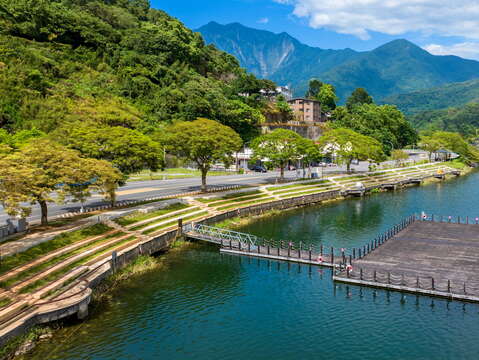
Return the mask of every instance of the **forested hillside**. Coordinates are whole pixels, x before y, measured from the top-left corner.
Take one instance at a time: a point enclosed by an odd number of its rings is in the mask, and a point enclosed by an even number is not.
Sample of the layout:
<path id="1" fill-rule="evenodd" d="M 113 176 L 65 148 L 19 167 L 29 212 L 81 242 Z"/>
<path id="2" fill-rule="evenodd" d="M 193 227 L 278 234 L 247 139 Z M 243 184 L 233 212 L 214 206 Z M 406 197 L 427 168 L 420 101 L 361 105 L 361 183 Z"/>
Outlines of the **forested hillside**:
<path id="1" fill-rule="evenodd" d="M 479 79 L 469 81 L 449 84 L 439 87 L 409 93 L 390 96 L 382 100 L 381 103 L 396 105 L 401 110 L 407 114 L 416 114 L 422 111 L 437 110 L 453 107 L 459 107 L 471 102 L 479 102 Z"/>
<path id="2" fill-rule="evenodd" d="M 446 131 L 457 132 L 466 137 L 473 138 L 477 138 L 478 136 L 477 129 L 479 129 L 479 103 L 471 103 L 464 106 L 445 109 L 421 112 L 410 117 L 410 120 L 415 127 L 421 130 L 428 130 L 433 131 L 442 130 Z"/>
<path id="3" fill-rule="evenodd" d="M 176 120 L 191 120 L 201 117 L 211 118 L 231 126 L 247 139 L 255 130 L 254 125 L 263 119 L 259 109 L 264 105 L 255 96 L 241 97 L 237 93 L 255 94 L 261 88 L 274 86 L 270 82 L 258 80 L 241 69 L 235 58 L 203 42 L 202 37 L 186 28 L 178 21 L 162 11 L 151 9 L 148 0 L 0 0 L 0 127 L 12 132 L 34 128 L 47 132 L 87 123 L 92 127 L 119 126 L 150 133 L 164 124 Z"/>

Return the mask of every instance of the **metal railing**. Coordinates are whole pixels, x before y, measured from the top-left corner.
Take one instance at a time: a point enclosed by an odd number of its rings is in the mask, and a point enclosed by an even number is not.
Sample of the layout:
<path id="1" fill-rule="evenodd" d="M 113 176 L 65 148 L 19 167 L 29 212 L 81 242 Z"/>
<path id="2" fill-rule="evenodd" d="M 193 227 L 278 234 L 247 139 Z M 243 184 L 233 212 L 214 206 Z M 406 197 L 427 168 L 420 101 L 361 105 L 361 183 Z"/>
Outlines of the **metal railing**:
<path id="1" fill-rule="evenodd" d="M 343 272 L 337 275 L 344 275 L 349 279 L 353 279 L 386 285 L 401 286 L 413 289 L 442 292 L 451 294 L 464 295 L 479 295 L 479 282 L 472 282 L 456 281 L 442 278 L 438 279 L 430 276 L 426 277 L 422 276 L 417 276 L 401 273 L 395 273 L 388 271 L 382 271 L 360 268 L 346 269 L 338 270 Z"/>

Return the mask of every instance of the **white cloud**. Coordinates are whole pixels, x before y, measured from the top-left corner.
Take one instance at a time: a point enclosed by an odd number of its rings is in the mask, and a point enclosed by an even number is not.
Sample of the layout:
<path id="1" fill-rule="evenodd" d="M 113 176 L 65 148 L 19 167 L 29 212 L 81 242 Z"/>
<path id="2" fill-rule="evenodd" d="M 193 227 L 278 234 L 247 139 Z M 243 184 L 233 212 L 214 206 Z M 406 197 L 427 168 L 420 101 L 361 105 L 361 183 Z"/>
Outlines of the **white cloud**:
<path id="1" fill-rule="evenodd" d="M 431 53 L 435 55 L 454 55 L 469 59 L 479 60 L 479 42 L 463 42 L 460 43 L 449 45 L 431 44 L 424 46 L 424 49 Z"/>
<path id="2" fill-rule="evenodd" d="M 307 18 L 311 27 L 316 28 L 326 28 L 341 33 L 354 35 L 362 39 L 369 39 L 369 32 L 374 31 L 394 35 L 398 35 L 413 31 L 421 32 L 426 35 L 434 34 L 446 36 L 460 36 L 472 39 L 479 39 L 479 2 L 475 0 L 331 0 L 274 0 L 278 3 L 294 5 L 294 14 L 299 17 Z"/>
<path id="3" fill-rule="evenodd" d="M 261 24 L 265 24 L 269 23 L 269 18 L 265 17 L 260 19 L 256 22 Z"/>

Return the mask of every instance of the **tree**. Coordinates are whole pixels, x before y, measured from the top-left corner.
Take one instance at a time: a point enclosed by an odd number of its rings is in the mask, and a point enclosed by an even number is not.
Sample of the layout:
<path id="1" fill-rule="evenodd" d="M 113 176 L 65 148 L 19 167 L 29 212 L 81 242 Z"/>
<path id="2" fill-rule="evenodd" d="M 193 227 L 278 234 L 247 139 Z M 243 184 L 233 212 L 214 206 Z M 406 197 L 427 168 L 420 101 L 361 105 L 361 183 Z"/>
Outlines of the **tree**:
<path id="1" fill-rule="evenodd" d="M 391 158 L 396 161 L 397 165 L 400 166 L 405 159 L 406 161 L 409 157 L 409 156 L 405 151 L 398 149 L 392 151 Z"/>
<path id="2" fill-rule="evenodd" d="M 320 150 L 317 144 L 312 140 L 306 138 L 302 138 L 299 142 L 299 150 L 301 155 L 301 159 L 303 170 L 303 177 L 305 177 L 305 167 L 310 167 L 311 163 L 320 161 L 324 156 Z"/>
<path id="3" fill-rule="evenodd" d="M 318 95 L 323 84 L 320 80 L 315 79 L 311 79 L 309 82 L 309 88 L 305 95 L 306 98 L 309 98 L 316 99 Z"/>
<path id="4" fill-rule="evenodd" d="M 432 154 L 436 152 L 440 149 L 441 149 L 443 145 L 441 141 L 438 139 L 432 136 L 423 136 L 420 138 L 419 147 L 424 150 L 428 152 L 429 161 L 432 161 Z"/>
<path id="5" fill-rule="evenodd" d="M 352 111 L 348 111 L 346 107 L 338 107 L 333 113 L 333 126 L 337 128 L 349 128 L 361 134 L 372 137 L 383 144 L 383 148 L 388 154 L 394 148 L 401 148 L 407 145 L 416 143 L 418 137 L 417 133 L 401 112 L 395 106 L 389 105 L 378 106 L 374 104 L 364 104 L 355 106 Z"/>
<path id="6" fill-rule="evenodd" d="M 135 173 L 144 169 L 148 169 L 155 171 L 160 167 L 163 160 L 163 152 L 161 146 L 146 135 L 136 130 L 133 130 L 122 127 L 98 127 L 93 124 L 79 124 L 77 123 L 64 128 L 57 132 L 55 137 L 61 137 L 63 143 L 69 147 L 79 151 L 86 157 L 109 161 L 125 175 Z"/>
<path id="7" fill-rule="evenodd" d="M 322 109 L 323 110 L 327 112 L 332 111 L 336 108 L 336 104 L 338 100 L 338 97 L 336 96 L 335 89 L 333 85 L 327 84 L 323 84 L 318 94 L 315 98 L 321 103 Z"/>
<path id="8" fill-rule="evenodd" d="M 284 180 L 284 170 L 289 161 L 295 161 L 301 158 L 301 143 L 303 138 L 300 135 L 293 131 L 284 129 L 275 129 L 275 130 L 267 134 L 260 136 L 252 141 L 251 146 L 253 150 L 253 158 L 258 159 L 262 159 L 270 162 L 275 166 L 280 168 L 280 178 Z"/>
<path id="9" fill-rule="evenodd" d="M 207 189 L 206 178 L 208 172 L 215 163 L 221 161 L 227 164 L 231 164 L 233 154 L 242 147 L 242 141 L 239 135 L 232 129 L 215 121 L 201 118 L 191 122 L 180 122 L 168 128 L 165 135 L 161 140 L 169 152 L 185 158 L 196 163 L 197 166 L 201 173 L 202 184 L 201 189 L 204 193 Z"/>
<path id="10" fill-rule="evenodd" d="M 354 159 L 361 160 L 371 160 L 377 162 L 384 159 L 384 155 L 381 144 L 373 138 L 358 133 L 350 129 L 344 128 L 338 128 L 326 132 L 319 140 L 319 146 L 323 154 L 338 158 L 339 163 L 347 164 L 347 170 L 349 173 L 351 164 Z"/>
<path id="11" fill-rule="evenodd" d="M 350 111 L 352 111 L 353 110 L 355 106 L 359 105 L 368 104 L 373 104 L 373 100 L 372 98 L 367 92 L 364 88 L 358 88 L 353 91 L 351 95 L 347 100 L 346 104 L 346 108 Z"/>
<path id="12" fill-rule="evenodd" d="M 76 200 L 82 201 L 92 188 L 113 190 L 121 177 L 119 172 L 106 162 L 92 159 L 85 159 L 80 156 L 79 152 L 66 148 L 59 144 L 45 139 L 32 140 L 17 152 L 0 159 L 0 200 L 9 215 L 14 216 L 27 216 L 31 211 L 30 207 L 23 205 L 27 202 L 39 204 L 41 209 L 41 221 L 42 225 L 48 224 L 48 202 L 64 203 L 66 196 L 70 195 Z"/>

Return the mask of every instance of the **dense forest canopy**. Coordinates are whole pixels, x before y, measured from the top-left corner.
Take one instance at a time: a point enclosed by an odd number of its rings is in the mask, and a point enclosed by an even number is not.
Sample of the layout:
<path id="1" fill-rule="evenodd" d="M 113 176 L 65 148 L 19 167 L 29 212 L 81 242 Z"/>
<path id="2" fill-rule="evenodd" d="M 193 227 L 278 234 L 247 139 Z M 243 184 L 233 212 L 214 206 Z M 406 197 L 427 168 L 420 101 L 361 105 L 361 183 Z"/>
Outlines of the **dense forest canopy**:
<path id="1" fill-rule="evenodd" d="M 150 8 L 148 0 L 0 0 L 0 117 L 0 127 L 12 132 L 35 128 L 49 133 L 60 127 L 69 127 L 78 122 L 91 122 L 90 126 L 121 126 L 149 133 L 169 122 L 177 120 L 193 120 L 199 117 L 213 118 L 232 127 L 245 138 L 255 135 L 255 125 L 264 120 L 260 110 L 264 105 L 258 95 L 259 89 L 274 87 L 272 82 L 257 79 L 240 68 L 235 58 L 210 46 L 205 45 L 202 38 L 162 11 Z"/>
<path id="2" fill-rule="evenodd" d="M 479 103 L 471 103 L 461 107 L 450 108 L 441 110 L 425 111 L 409 117 L 414 126 L 424 131 L 429 132 L 440 130 L 452 132 L 457 132 L 467 138 L 474 139 L 478 137 L 477 131 L 479 128 Z"/>

